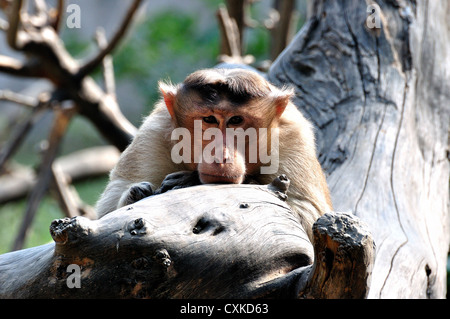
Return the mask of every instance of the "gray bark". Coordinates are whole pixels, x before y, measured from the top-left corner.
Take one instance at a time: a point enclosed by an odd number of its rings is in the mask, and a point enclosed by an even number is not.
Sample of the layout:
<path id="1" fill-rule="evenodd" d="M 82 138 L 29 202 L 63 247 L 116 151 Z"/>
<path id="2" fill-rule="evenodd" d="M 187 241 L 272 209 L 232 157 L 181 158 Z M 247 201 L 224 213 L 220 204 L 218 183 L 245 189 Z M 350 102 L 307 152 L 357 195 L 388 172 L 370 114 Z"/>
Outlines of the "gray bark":
<path id="1" fill-rule="evenodd" d="M 98 220 L 77 217 L 55 220 L 50 228 L 54 243 L 0 255 L 0 298 L 362 298 L 367 296 L 374 256 L 374 244 L 368 228 L 352 215 L 332 213 L 325 215 L 317 221 L 314 227 L 314 251 L 306 233 L 285 202 L 285 182 L 278 180 L 268 186 L 246 185 L 198 186 L 170 191 L 160 195 L 155 195 L 111 213 Z"/>
<path id="2" fill-rule="evenodd" d="M 369 298 L 446 298 L 446 265 L 449 246 L 449 185 L 448 134 L 450 119 L 450 40 L 448 22 L 449 1 L 378 1 L 380 28 L 369 28 L 366 19 L 372 12 L 365 1 L 330 1 L 322 0 L 313 2 L 309 20 L 290 45 L 272 66 L 268 77 L 276 84 L 292 84 L 296 90 L 295 102 L 306 116 L 316 124 L 320 160 L 326 172 L 335 210 L 353 212 L 369 225 L 377 245 L 377 252 Z"/>

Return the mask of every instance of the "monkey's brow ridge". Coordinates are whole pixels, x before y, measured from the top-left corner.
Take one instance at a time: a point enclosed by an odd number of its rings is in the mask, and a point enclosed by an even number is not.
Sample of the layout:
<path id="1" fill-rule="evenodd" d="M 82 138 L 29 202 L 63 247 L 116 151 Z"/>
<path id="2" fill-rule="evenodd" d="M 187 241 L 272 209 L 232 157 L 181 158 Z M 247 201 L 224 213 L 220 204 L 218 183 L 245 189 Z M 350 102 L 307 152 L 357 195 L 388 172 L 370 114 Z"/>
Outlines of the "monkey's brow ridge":
<path id="1" fill-rule="evenodd" d="M 240 81 L 223 81 L 212 83 L 205 83 L 205 81 L 197 81 L 188 83 L 184 83 L 184 88 L 188 90 L 193 90 L 199 93 L 204 101 L 210 103 L 216 103 L 224 97 L 232 103 L 241 105 L 246 103 L 250 100 L 256 98 L 261 98 L 266 96 L 268 94 L 249 81 L 242 80 Z"/>

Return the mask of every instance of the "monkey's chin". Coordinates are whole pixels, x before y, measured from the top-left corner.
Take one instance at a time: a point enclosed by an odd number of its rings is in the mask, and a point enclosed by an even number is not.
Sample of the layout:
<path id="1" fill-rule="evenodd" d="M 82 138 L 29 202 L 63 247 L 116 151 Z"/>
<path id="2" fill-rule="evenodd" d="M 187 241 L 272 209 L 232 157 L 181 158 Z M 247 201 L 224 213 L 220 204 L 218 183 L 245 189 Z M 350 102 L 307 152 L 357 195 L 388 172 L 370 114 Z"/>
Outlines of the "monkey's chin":
<path id="1" fill-rule="evenodd" d="M 213 175 L 199 172 L 200 181 L 204 184 L 215 184 L 219 183 L 232 184 L 239 184 L 243 183 L 244 179 L 244 175 L 231 176 Z"/>

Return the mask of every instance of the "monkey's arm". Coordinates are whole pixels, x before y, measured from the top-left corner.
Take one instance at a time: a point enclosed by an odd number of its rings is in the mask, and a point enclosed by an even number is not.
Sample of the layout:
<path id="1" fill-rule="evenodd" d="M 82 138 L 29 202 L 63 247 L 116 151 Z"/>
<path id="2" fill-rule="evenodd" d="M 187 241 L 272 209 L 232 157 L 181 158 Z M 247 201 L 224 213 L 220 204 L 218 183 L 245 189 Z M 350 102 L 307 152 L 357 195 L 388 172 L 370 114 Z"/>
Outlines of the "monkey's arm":
<path id="1" fill-rule="evenodd" d="M 99 218 L 123 206 L 130 204 L 153 194 L 153 190 L 159 187 L 164 178 L 171 173 L 183 170 L 185 167 L 172 163 L 170 155 L 170 133 L 172 129 L 169 115 L 165 108 L 158 104 L 155 110 L 144 122 L 132 142 L 122 154 L 116 166 L 110 175 L 110 181 L 107 186 L 96 205 L 96 211 Z"/>
<path id="2" fill-rule="evenodd" d="M 127 180 L 120 179 L 116 179 L 110 181 L 107 186 L 96 205 L 96 209 L 97 217 L 100 218 L 109 213 L 115 210 L 120 207 L 124 206 L 133 183 Z"/>
<path id="3" fill-rule="evenodd" d="M 199 177 L 198 171 L 181 171 L 168 174 L 162 182 L 160 187 L 154 191 L 154 194 L 161 194 L 169 190 L 178 189 L 199 185 L 201 184 Z"/>

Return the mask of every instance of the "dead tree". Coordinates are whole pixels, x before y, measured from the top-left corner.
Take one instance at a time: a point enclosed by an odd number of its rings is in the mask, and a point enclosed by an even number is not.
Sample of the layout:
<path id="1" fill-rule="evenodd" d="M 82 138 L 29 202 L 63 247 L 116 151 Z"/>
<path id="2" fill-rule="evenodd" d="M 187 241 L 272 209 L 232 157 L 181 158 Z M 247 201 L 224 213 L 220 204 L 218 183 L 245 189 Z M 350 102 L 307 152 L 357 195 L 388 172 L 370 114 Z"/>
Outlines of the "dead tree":
<path id="1" fill-rule="evenodd" d="M 64 1 L 60 0 L 56 12 L 44 6 L 45 2 L 37 1 L 40 5 L 36 7 L 36 16 L 39 15 L 39 20 L 31 14 L 25 14 L 22 9 L 22 0 L 10 2 L 5 10 L 9 18 L 6 29 L 8 44 L 11 48 L 24 54 L 28 58 L 23 62 L 4 56 L 0 56 L 0 72 L 17 76 L 46 78 L 54 84 L 55 89 L 51 94 L 44 97 L 42 103 L 47 105 L 64 101 L 73 101 L 76 106 L 76 111 L 91 120 L 108 141 L 122 150 L 128 145 L 135 132 L 135 128 L 122 114 L 114 98 L 114 92 L 104 92 L 88 75 L 97 68 L 101 66 L 104 59 L 115 48 L 126 32 L 142 0 L 135 0 L 125 14 L 122 22 L 107 45 L 100 44 L 101 48 L 98 53 L 87 61 L 80 63 L 70 56 L 58 35 L 59 25 L 64 8 Z"/>
<path id="2" fill-rule="evenodd" d="M 0 56 L 0 72 L 15 76 L 47 79 L 54 85 L 53 92 L 44 92 L 36 99 L 25 97 L 9 92 L 0 94 L 2 98 L 21 104 L 26 105 L 32 109 L 27 119 L 17 126 L 10 139 L 2 148 L 0 154 L 0 171 L 18 148 L 33 126 L 46 111 L 50 110 L 54 112 L 53 124 L 49 134 L 48 147 L 44 152 L 37 179 L 29 195 L 25 216 L 12 249 L 21 249 L 28 229 L 33 219 L 38 206 L 50 185 L 57 191 L 63 210 L 68 215 L 91 215 L 77 199 L 76 194 L 67 187 L 67 177 L 53 164 L 66 131 L 72 117 L 79 114 L 90 120 L 104 137 L 121 151 L 125 149 L 134 136 L 136 129 L 123 115 L 116 100 L 114 89 L 114 79 L 109 55 L 124 36 L 142 0 L 134 0 L 111 39 L 107 41 L 102 31 L 98 31 L 96 36 L 99 48 L 97 54 L 86 61 L 78 62 L 69 54 L 59 36 L 61 20 L 65 9 L 63 0 L 56 1 L 56 8 L 49 8 L 45 1 L 34 0 L 32 9 L 25 7 L 22 0 L 15 1 L 2 1 L 1 6 L 9 20 L 1 22 L 1 29 L 6 32 L 7 43 L 10 48 L 24 55 L 24 62 L 8 56 Z M 104 69 L 105 91 L 89 76 L 93 71 L 103 65 Z"/>
<path id="3" fill-rule="evenodd" d="M 230 297 L 371 298 L 445 298 L 446 259 L 449 245 L 448 185 L 449 177 L 448 149 L 449 97 L 449 42 L 445 3 L 432 1 L 388 1 L 369 4 L 358 0 L 346 1 L 318 0 L 313 3 L 307 23 L 273 65 L 267 77 L 275 83 L 293 85 L 296 89 L 295 103 L 316 124 L 321 161 L 327 172 L 335 209 L 348 214 L 329 213 L 318 219 L 313 229 L 314 243 L 308 241 L 303 230 L 282 201 L 287 186 L 284 177 L 267 186 L 244 185 L 202 186 L 172 191 L 154 196 L 112 213 L 97 221 L 90 221 L 82 217 L 53 221 L 50 230 L 55 243 L 6 254 L 0 256 L 0 297 L 136 297 L 213 298 Z M 377 246 L 374 265 L 374 246 L 371 233 Z M 79 278 L 81 288 L 72 288 Z"/>
<path id="4" fill-rule="evenodd" d="M 379 1 L 375 2 L 318 0 L 313 3 L 308 21 L 289 46 L 272 66 L 268 77 L 277 84 L 292 84 L 296 90 L 295 104 L 316 124 L 321 161 L 326 172 L 335 210 L 351 212 L 368 223 L 377 244 L 377 252 L 369 298 L 446 298 L 446 265 L 449 248 L 449 175 L 450 71 L 450 41 L 447 12 L 450 8 L 448 1 Z"/>
<path id="5" fill-rule="evenodd" d="M 217 14 L 221 36 L 220 52 L 219 61 L 230 63 L 251 64 L 255 62 L 255 58 L 251 55 L 245 55 L 244 32 L 247 28 L 263 27 L 270 31 L 270 58 L 272 62 L 282 51 L 290 41 L 295 33 L 295 26 L 298 19 L 295 0 L 274 0 L 273 5 L 268 14 L 268 18 L 261 22 L 259 22 L 250 16 L 250 6 L 257 1 L 251 0 L 227 0 L 224 5 L 219 7 Z M 266 66 L 263 62 L 259 67 L 267 71 Z"/>

